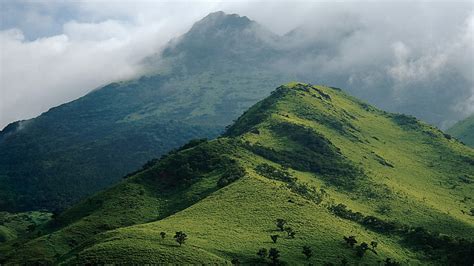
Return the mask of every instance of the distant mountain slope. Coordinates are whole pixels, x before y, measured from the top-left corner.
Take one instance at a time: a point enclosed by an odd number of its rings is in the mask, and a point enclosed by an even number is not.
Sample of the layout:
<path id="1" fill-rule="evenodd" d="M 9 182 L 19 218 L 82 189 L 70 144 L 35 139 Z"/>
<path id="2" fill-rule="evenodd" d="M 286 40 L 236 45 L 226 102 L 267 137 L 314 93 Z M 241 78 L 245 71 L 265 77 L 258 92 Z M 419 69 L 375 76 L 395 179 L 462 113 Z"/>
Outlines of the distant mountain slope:
<path id="1" fill-rule="evenodd" d="M 215 137 L 242 112 L 257 101 L 268 95 L 269 89 L 284 81 L 285 77 L 277 72 L 258 67 L 265 63 L 263 51 L 269 50 L 255 32 L 263 32 L 263 28 L 247 18 L 218 12 L 211 14 L 193 26 L 189 32 L 168 46 L 158 60 L 150 57 L 148 61 L 153 73 L 135 80 L 110 84 L 94 91 L 79 99 L 54 108 L 34 119 L 12 123 L 0 132 L 0 210 L 61 209 L 92 193 L 117 182 L 122 176 L 136 169 L 150 159 L 162 155 L 194 138 Z M 151 65 L 157 62 L 166 62 L 159 65 Z M 253 53 L 248 50 L 255 49 Z"/>
<path id="2" fill-rule="evenodd" d="M 447 131 L 450 134 L 454 136 L 466 144 L 472 147 L 474 147 L 474 115 L 471 115 L 471 116 L 457 123 Z"/>
<path id="3" fill-rule="evenodd" d="M 194 141 L 148 165 L 143 170 L 112 188 L 88 198 L 62 214 L 46 227 L 39 228 L 26 237 L 0 246 L 0 259 L 6 263 L 35 262 L 78 264 L 91 263 L 221 263 L 237 259 L 242 263 L 258 263 L 257 251 L 262 248 L 277 248 L 281 255 L 280 260 L 294 264 L 312 263 L 318 265 L 326 263 L 377 264 L 388 259 L 406 264 L 439 264 L 472 265 L 474 250 L 474 203 L 472 196 L 474 189 L 474 150 L 457 142 L 440 131 L 409 116 L 386 113 L 347 95 L 338 89 L 292 82 L 280 87 L 268 97 L 245 112 L 220 138 L 210 141 Z M 276 228 L 275 219 L 285 219 L 295 233 L 294 238 Z M 189 239 L 181 248 L 172 238 L 176 231 L 184 231 Z M 313 251 L 313 258 L 305 259 L 301 249 L 307 244 Z M 352 235 L 358 242 L 353 249 L 343 239 Z M 370 244 L 373 240 L 378 243 L 376 248 L 367 250 L 362 243 Z M 273 244 L 270 235 L 278 235 L 279 239 Z M 164 240 L 159 235 L 166 232 Z"/>

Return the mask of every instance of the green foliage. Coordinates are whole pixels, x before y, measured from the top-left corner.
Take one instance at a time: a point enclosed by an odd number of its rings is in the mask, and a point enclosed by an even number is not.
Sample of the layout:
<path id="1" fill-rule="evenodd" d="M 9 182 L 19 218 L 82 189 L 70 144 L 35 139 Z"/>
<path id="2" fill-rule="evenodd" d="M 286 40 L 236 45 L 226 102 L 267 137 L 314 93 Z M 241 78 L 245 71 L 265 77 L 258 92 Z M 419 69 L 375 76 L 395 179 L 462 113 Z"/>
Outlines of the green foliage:
<path id="1" fill-rule="evenodd" d="M 274 244 L 275 243 L 276 243 L 279 237 L 279 235 L 271 235 L 270 237 Z"/>
<path id="2" fill-rule="evenodd" d="M 32 211 L 33 212 L 14 213 L 0 212 L 0 243 L 5 242 L 30 234 L 36 233 L 35 231 L 36 229 L 41 230 L 44 224 L 51 220 L 51 213 L 46 212 Z"/>
<path id="3" fill-rule="evenodd" d="M 303 248 L 302 252 L 308 260 L 313 256 L 313 253 L 311 247 L 307 246 L 303 246 Z"/>
<path id="4" fill-rule="evenodd" d="M 461 121 L 460 121 L 446 131 L 450 134 L 455 137 L 467 145 L 471 147 L 474 147 L 474 115 L 471 115 L 471 116 Z"/>
<path id="5" fill-rule="evenodd" d="M 358 178 L 364 177 L 363 171 L 349 162 L 331 142 L 323 136 L 316 132 L 306 127 L 300 125 L 284 122 L 272 126 L 271 129 L 278 136 L 290 139 L 293 143 L 288 146 L 293 149 L 282 151 L 278 151 L 259 145 L 249 145 L 248 148 L 253 152 L 268 159 L 289 167 L 299 170 L 306 171 L 310 171 L 320 175 L 329 183 L 336 186 L 347 189 L 353 189 Z"/>
<path id="6" fill-rule="evenodd" d="M 284 231 L 284 227 L 287 223 L 287 221 L 285 219 L 279 218 L 276 220 L 276 224 L 277 228 L 281 231 Z"/>
<path id="7" fill-rule="evenodd" d="M 356 238 L 354 237 L 356 236 L 347 236 L 349 237 L 344 236 L 343 238 L 347 244 L 347 245 L 351 247 L 351 248 L 354 247 L 357 242 Z"/>
<path id="8" fill-rule="evenodd" d="M 174 238 L 176 241 L 180 246 L 186 242 L 187 238 L 187 234 L 181 231 L 179 231 L 175 233 Z"/>
<path id="9" fill-rule="evenodd" d="M 56 264 L 119 264 L 125 261 L 135 264 L 226 264 L 237 258 L 241 264 L 263 263 L 254 256 L 264 243 L 276 241 L 271 246 L 279 250 L 278 262 L 301 265 L 309 263 L 302 253 L 302 247 L 307 246 L 318 253 L 311 256 L 311 264 L 322 265 L 332 262 L 347 264 L 375 265 L 389 258 L 391 262 L 403 261 L 408 264 L 471 265 L 474 229 L 469 210 L 474 208 L 471 194 L 474 183 L 468 181 L 474 174 L 473 151 L 426 124 L 416 121 L 421 130 L 401 126 L 386 113 L 368 105 L 364 108 L 361 103 L 340 91 L 321 86 L 314 87 L 297 83 L 281 86 L 282 94 L 276 95 L 266 116 L 249 126 L 243 122 L 253 120 L 248 116 L 263 111 L 257 107 L 237 120 L 231 137 L 224 137 L 173 151 L 117 185 L 94 196 L 58 215 L 53 222 L 41 228 L 41 235 L 26 235 L 0 246 L 0 261 L 10 264 L 46 261 Z M 298 109 L 321 114 L 343 123 L 343 132 L 333 125 L 301 115 Z M 176 228 L 192 236 L 179 249 L 174 238 L 162 238 L 159 232 L 175 232 Z M 282 234 L 275 220 L 280 217 L 289 222 L 282 225 L 283 230 L 291 225 L 291 230 Z M 330 179 L 350 180 L 351 186 L 338 185 Z M 280 237 L 292 231 L 298 233 L 296 238 Z M 330 169 L 332 163 L 338 164 L 342 169 Z M 395 167 L 383 165 L 380 158 Z M 357 250 L 364 253 L 361 258 L 357 257 Z"/>
<path id="10" fill-rule="evenodd" d="M 268 256 L 274 265 L 276 265 L 279 261 L 280 255 L 280 251 L 278 249 L 274 248 L 270 248 L 269 253 L 268 251 Z"/>
<path id="11" fill-rule="evenodd" d="M 295 236 L 296 232 L 290 227 L 285 227 L 284 231 L 287 233 L 288 238 L 295 238 Z"/>
<path id="12" fill-rule="evenodd" d="M 358 257 L 362 257 L 366 254 L 365 253 L 369 248 L 368 244 L 364 242 L 361 243 L 361 244 L 356 247 L 356 253 Z"/>
<path id="13" fill-rule="evenodd" d="M 261 261 L 264 261 L 268 254 L 268 250 L 266 248 L 262 248 L 258 250 L 257 255 Z"/>

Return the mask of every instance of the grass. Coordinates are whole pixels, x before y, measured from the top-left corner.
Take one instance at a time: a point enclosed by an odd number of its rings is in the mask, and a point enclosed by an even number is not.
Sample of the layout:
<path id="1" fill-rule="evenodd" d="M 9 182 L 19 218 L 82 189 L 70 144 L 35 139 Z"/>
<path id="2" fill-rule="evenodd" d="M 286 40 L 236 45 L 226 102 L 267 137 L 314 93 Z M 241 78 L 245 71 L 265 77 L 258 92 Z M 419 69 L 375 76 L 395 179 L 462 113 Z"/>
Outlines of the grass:
<path id="1" fill-rule="evenodd" d="M 24 238 L 9 242 L 0 247 L 8 252 L 1 259 L 9 263 L 19 263 L 28 260 L 41 260 L 57 263 L 75 264 L 92 263 L 221 263 L 237 259 L 242 263 L 258 263 L 256 254 L 259 249 L 275 247 L 281 252 L 281 260 L 293 264 L 308 263 L 301 251 L 303 246 L 311 246 L 314 256 L 308 261 L 314 264 L 339 263 L 345 258 L 352 264 L 375 264 L 388 258 L 407 264 L 469 264 L 473 258 L 468 253 L 474 239 L 474 217 L 469 213 L 474 206 L 472 197 L 474 182 L 469 182 L 474 176 L 474 150 L 447 136 L 439 130 L 410 117 L 387 113 L 365 104 L 333 88 L 292 83 L 280 87 L 271 96 L 248 110 L 228 130 L 225 136 L 208 142 L 197 142 L 171 154 L 114 187 L 98 194 L 68 210 L 43 229 L 40 237 Z M 345 218 L 331 210 L 338 204 L 344 204 L 352 213 L 359 212 L 362 217 L 374 216 L 377 221 L 396 224 L 396 230 L 374 229 L 360 219 Z M 369 251 L 360 259 L 342 238 L 353 234 L 359 242 L 378 241 L 377 254 Z M 279 218 L 284 218 L 297 234 L 294 239 L 277 230 L 274 221 Z M 183 231 L 190 237 L 181 248 L 172 238 L 176 231 Z M 230 173 L 239 174 L 228 179 L 235 182 L 221 188 L 218 182 Z M 275 244 L 269 238 L 273 233 L 281 236 Z M 161 239 L 160 232 L 166 232 L 167 238 Z M 467 242 L 458 242 L 458 238 L 465 238 Z"/>
<path id="2" fill-rule="evenodd" d="M 447 132 L 460 140 L 470 147 L 474 147 L 474 115 L 471 115 L 471 116 L 461 121 L 460 121 L 450 128 Z"/>

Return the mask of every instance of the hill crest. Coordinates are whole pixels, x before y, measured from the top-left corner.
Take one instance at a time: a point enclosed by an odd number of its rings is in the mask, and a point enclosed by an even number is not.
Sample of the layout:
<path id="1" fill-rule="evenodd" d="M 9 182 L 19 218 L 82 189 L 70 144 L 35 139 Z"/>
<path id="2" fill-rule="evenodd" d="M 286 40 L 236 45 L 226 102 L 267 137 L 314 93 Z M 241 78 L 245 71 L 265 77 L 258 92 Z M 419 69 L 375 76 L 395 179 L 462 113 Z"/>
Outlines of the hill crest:
<path id="1" fill-rule="evenodd" d="M 468 263 L 474 232 L 473 219 L 470 211 L 474 204 L 470 196 L 474 183 L 474 151 L 430 126 L 410 117 L 387 113 L 363 103 L 334 88 L 297 83 L 291 83 L 279 87 L 274 93 L 248 110 L 229 128 L 225 136 L 209 141 L 195 141 L 151 163 L 119 184 L 82 202 L 58 217 L 49 227 L 39 230 L 41 236 L 19 241 L 18 251 L 5 253 L 7 262 L 16 263 L 28 258 L 48 258 L 57 263 L 112 263 L 125 260 L 137 263 L 166 263 L 178 260 L 182 263 L 221 263 L 237 258 L 244 263 L 254 263 L 259 248 L 273 245 L 281 251 L 283 261 L 305 263 L 300 251 L 303 245 L 312 245 L 319 254 L 310 260 L 318 264 L 341 261 L 343 257 L 352 262 L 372 264 L 388 258 L 409 263 Z M 376 253 L 369 252 L 361 259 L 354 250 L 345 246 L 342 238 L 353 234 L 361 242 L 378 241 Z M 184 230 L 190 237 L 181 250 L 170 239 L 160 240 L 160 231 L 169 233 Z M 296 237 L 292 238 L 274 229 L 274 220 L 283 217 L 296 232 Z M 282 240 L 270 244 L 269 234 L 278 234 Z M 468 238 L 463 243 L 459 238 Z"/>

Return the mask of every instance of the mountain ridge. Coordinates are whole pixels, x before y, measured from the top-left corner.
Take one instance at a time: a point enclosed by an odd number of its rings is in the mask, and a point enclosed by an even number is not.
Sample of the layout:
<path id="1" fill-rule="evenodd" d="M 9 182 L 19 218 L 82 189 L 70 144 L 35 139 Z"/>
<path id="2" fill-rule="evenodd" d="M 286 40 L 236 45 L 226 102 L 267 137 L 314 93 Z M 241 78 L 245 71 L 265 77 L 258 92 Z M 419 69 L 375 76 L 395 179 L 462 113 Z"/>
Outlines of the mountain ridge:
<path id="1" fill-rule="evenodd" d="M 458 122 L 449 129 L 448 128 L 447 132 L 460 140 L 470 147 L 474 147 L 474 115 L 472 115 Z"/>
<path id="2" fill-rule="evenodd" d="M 317 253 L 310 261 L 318 264 L 347 262 L 372 264 L 388 259 L 405 263 L 468 264 L 473 262 L 474 221 L 470 212 L 474 205 L 469 196 L 473 189 L 474 167 L 474 150 L 461 144 L 437 129 L 408 116 L 384 112 L 360 101 L 335 88 L 297 83 L 289 83 L 278 88 L 268 97 L 255 105 L 237 119 L 222 137 L 210 141 L 202 140 L 194 141 L 150 164 L 112 188 L 88 198 L 59 216 L 45 228 L 39 228 L 28 237 L 0 246 L 1 259 L 8 263 L 18 263 L 26 260 L 56 263 L 116 263 L 125 261 L 133 263 L 223 263 L 236 259 L 243 263 L 256 263 L 259 247 L 280 249 L 282 262 L 308 263 L 301 253 L 302 245 L 310 245 Z M 378 242 L 376 252 L 369 251 L 359 257 L 353 248 L 344 245 L 344 237 L 354 235 L 360 243 Z M 280 218 L 284 218 L 297 234 L 294 238 L 278 230 L 273 221 Z M 174 243 L 170 234 L 176 231 L 185 231 L 190 239 L 181 247 Z M 271 243 L 270 234 L 281 236 L 276 243 Z M 162 239 L 161 232 L 169 236 Z M 18 247 L 13 253 L 11 245 Z"/>

